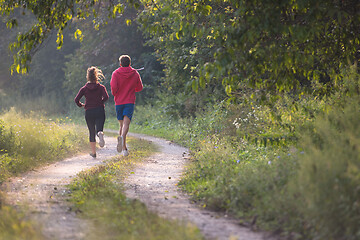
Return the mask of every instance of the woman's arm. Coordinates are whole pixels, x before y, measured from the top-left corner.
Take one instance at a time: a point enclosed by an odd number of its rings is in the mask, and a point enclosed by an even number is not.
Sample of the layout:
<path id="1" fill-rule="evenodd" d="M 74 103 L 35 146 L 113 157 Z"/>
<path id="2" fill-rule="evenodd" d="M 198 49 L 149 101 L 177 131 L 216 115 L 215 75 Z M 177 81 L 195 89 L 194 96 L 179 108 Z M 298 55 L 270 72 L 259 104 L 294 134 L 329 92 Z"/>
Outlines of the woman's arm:
<path id="1" fill-rule="evenodd" d="M 83 88 L 81 88 L 76 96 L 74 100 L 75 102 L 79 107 L 83 107 L 84 105 L 84 104 L 80 102 L 80 100 L 84 94 L 84 92 Z"/>
<path id="2" fill-rule="evenodd" d="M 108 94 L 105 86 L 103 86 L 103 95 L 102 98 L 103 96 L 102 101 L 104 103 L 109 99 L 109 95 Z"/>

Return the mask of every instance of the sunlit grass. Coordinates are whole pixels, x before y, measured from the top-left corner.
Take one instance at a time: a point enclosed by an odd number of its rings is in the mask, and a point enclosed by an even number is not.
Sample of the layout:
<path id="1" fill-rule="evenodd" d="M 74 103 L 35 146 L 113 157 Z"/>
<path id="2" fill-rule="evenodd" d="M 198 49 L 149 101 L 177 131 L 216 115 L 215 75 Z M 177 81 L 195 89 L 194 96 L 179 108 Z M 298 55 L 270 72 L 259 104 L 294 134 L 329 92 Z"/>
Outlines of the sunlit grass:
<path id="1" fill-rule="evenodd" d="M 46 117 L 32 113 L 24 115 L 18 112 L 14 109 L 0 115 L 0 183 L 10 176 L 18 174 L 48 162 L 56 161 L 80 150 L 87 146 L 86 132 L 72 124 L 62 124 L 67 120 L 63 119 L 50 119 Z"/>
<path id="2" fill-rule="evenodd" d="M 131 173 L 133 168 L 146 157 L 156 150 L 153 144 L 143 140 L 129 138 L 129 143 L 132 147 L 131 154 L 125 158 L 121 156 L 115 157 L 104 166 L 99 166 L 85 172 L 80 173 L 75 181 L 71 184 L 72 196 L 72 201 L 80 211 L 83 218 L 92 220 L 94 228 L 90 230 L 87 239 L 145 239 L 149 240 L 154 239 L 202 239 L 198 229 L 193 226 L 187 225 L 179 222 L 167 220 L 159 217 L 155 214 L 148 211 L 144 204 L 136 200 L 127 199 L 123 192 L 121 183 L 124 177 Z"/>

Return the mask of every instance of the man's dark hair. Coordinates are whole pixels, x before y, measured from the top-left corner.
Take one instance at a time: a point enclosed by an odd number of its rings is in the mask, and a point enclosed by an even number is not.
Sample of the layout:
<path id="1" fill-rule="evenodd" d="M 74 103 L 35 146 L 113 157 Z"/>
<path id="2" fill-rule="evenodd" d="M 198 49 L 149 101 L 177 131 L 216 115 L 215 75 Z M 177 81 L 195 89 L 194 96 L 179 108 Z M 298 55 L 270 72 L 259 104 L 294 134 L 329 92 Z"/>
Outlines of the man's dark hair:
<path id="1" fill-rule="evenodd" d="M 127 55 L 122 55 L 119 57 L 120 65 L 123 67 L 129 67 L 131 63 L 131 58 Z"/>

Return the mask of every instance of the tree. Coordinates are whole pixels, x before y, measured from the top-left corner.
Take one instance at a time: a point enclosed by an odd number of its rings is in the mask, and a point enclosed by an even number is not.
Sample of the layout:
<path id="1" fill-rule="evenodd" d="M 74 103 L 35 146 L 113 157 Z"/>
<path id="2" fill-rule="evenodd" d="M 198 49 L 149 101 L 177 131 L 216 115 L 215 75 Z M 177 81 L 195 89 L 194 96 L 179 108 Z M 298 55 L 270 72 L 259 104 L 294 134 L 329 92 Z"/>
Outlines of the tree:
<path id="1" fill-rule="evenodd" d="M 273 92 L 282 91 L 317 91 L 316 84 L 325 90 L 315 94 L 325 94 L 336 88 L 337 83 L 342 79 L 341 70 L 345 65 L 358 64 L 360 57 L 360 4 L 358 0 L 279 0 L 275 1 L 263 0 L 176 0 L 140 0 L 140 2 L 129 0 L 128 5 L 139 7 L 141 3 L 142 12 L 138 21 L 151 38 L 150 43 L 158 49 L 158 53 L 167 67 L 169 82 L 175 87 L 179 84 L 175 79 L 180 73 L 185 85 L 190 86 L 195 90 L 210 85 L 216 86 L 223 85 L 228 95 L 237 96 L 243 88 L 249 87 Z M 15 9 L 24 9 L 33 13 L 37 21 L 28 32 L 18 35 L 18 40 L 10 48 L 19 49 L 15 56 L 12 70 L 25 73 L 32 54 L 53 29 L 57 31 L 57 43 L 60 48 L 63 42 L 63 31 L 71 21 L 93 16 L 95 27 L 107 21 L 108 17 L 113 17 L 125 9 L 124 4 L 110 0 L 105 2 L 85 0 L 58 1 L 54 0 L 44 1 L 37 0 L 31 1 L 10 1 L 0 0 L 0 13 L 8 15 L 7 27 L 11 27 L 17 24 L 16 18 L 11 15 Z M 81 30 L 75 32 L 75 37 L 81 37 Z M 105 18 L 100 16 L 99 13 L 107 13 Z"/>
<path id="2" fill-rule="evenodd" d="M 145 9 L 140 18 L 143 28 L 152 38 L 151 42 L 166 55 L 176 55 L 179 50 L 171 45 L 184 45 L 191 40 L 194 49 L 182 55 L 182 59 L 192 59 L 194 50 L 203 54 L 196 54 L 196 60 L 199 66 L 189 79 L 189 83 L 193 85 L 195 89 L 215 80 L 222 83 L 229 96 L 237 96 L 241 90 L 247 87 L 275 92 L 290 91 L 315 91 L 314 85 L 319 84 L 326 87 L 324 93 L 331 91 L 342 77 L 341 70 L 343 66 L 358 63 L 360 58 L 360 2 L 356 0 L 280 0 L 276 1 L 260 0 L 249 1 L 243 0 L 189 0 L 179 1 L 165 0 L 160 2 L 149 1 L 145 3 Z"/>
<path id="3" fill-rule="evenodd" d="M 17 32 L 7 29 L 6 24 L 9 18 L 4 17 L 0 17 L 0 53 L 1 51 L 0 60 L 0 76 L 1 74 L 0 82 L 0 86 L 9 86 L 15 84 L 11 81 L 15 79 L 15 77 L 11 75 L 10 71 L 10 67 L 13 61 L 13 57 L 8 47 L 10 43 L 13 43 L 17 38 Z M 35 20 L 32 17 L 27 15 L 21 15 L 21 13 L 14 13 L 18 19 L 19 26 L 18 26 L 17 30 L 21 32 L 23 31 L 27 31 Z"/>
<path id="4" fill-rule="evenodd" d="M 61 50 L 58 49 L 54 40 L 55 36 L 50 37 L 48 43 L 43 46 L 33 58 L 30 64 L 31 71 L 25 74 L 19 75 L 16 78 L 17 86 L 17 90 L 22 96 L 26 96 L 31 99 L 44 96 L 50 97 L 51 96 L 57 99 L 62 105 L 66 105 L 65 102 L 63 85 L 64 81 L 64 72 L 65 64 L 67 60 L 66 57 L 76 49 L 80 47 L 78 42 L 71 41 L 69 32 L 63 35 L 66 41 Z"/>
<path id="5" fill-rule="evenodd" d="M 0 14 L 8 18 L 6 25 L 10 29 L 18 25 L 18 17 L 17 12 L 21 11 L 21 15 L 32 14 L 36 20 L 29 30 L 18 34 L 17 39 L 9 48 L 13 51 L 18 51 L 14 55 L 14 62 L 11 68 L 11 72 L 15 71 L 19 73 L 26 73 L 32 56 L 51 33 L 55 30 L 57 37 L 56 42 L 59 49 L 63 44 L 63 33 L 65 29 L 71 22 L 70 20 L 82 19 L 93 16 L 95 28 L 106 23 L 108 18 L 112 18 L 123 11 L 124 5 L 119 2 L 111 0 L 104 2 L 96 0 L 69 0 L 65 1 L 53 0 L 13 0 L 15 1 L 0 0 Z M 99 13 L 107 12 L 107 18 L 98 17 Z M 75 37 L 81 37 L 81 30 L 75 32 Z M 138 7 L 138 2 L 131 1 L 131 5 Z"/>
<path id="6" fill-rule="evenodd" d="M 155 48 L 157 55 L 165 67 L 164 71 L 165 75 L 162 87 L 169 97 L 162 100 L 168 108 L 172 106 L 178 110 L 172 108 L 171 112 L 178 111 L 181 116 L 193 115 L 198 108 L 203 108 L 205 104 L 221 100 L 225 97 L 223 88 L 221 82 L 211 79 L 205 83 L 203 80 L 201 71 L 202 67 L 213 60 L 213 55 L 214 51 L 211 39 L 196 37 L 190 29 L 192 27 L 197 28 L 197 25 L 203 21 L 201 16 L 190 23 L 187 29 L 182 25 L 186 18 L 188 13 L 184 4 L 174 1 L 166 1 L 151 2 L 153 1 L 144 2 L 144 9 L 139 16 L 138 21 L 143 32 L 147 34 L 148 39 L 147 43 Z M 172 99 L 168 94 L 173 95 Z"/>
<path id="7" fill-rule="evenodd" d="M 99 66 L 103 71 L 106 77 L 104 83 L 109 89 L 111 74 L 119 65 L 118 59 L 121 54 L 129 54 L 132 58 L 132 67 L 139 68 L 145 66 L 145 70 L 141 72 L 145 89 L 139 98 L 139 102 L 144 99 L 148 100 L 154 98 L 157 87 L 160 83 L 163 68 L 156 60 L 152 54 L 153 48 L 145 46 L 143 37 L 135 21 L 137 11 L 129 5 L 127 11 L 113 18 L 109 18 L 107 10 L 101 9 L 97 11 L 96 20 L 90 17 L 85 19 L 73 18 L 70 25 L 62 31 L 64 43 L 60 49 L 57 42 L 58 36 L 55 31 L 50 32 L 46 41 L 36 47 L 36 54 L 32 57 L 31 62 L 26 62 L 32 71 L 15 73 L 11 80 L 2 78 L 2 82 L 7 83 L 3 87 L 28 98 L 42 97 L 56 99 L 67 111 L 69 105 L 63 103 L 71 101 L 79 89 L 86 81 L 86 69 L 92 65 Z M 36 23 L 36 19 L 27 12 L 24 16 L 17 8 L 13 15 L 19 25 L 16 29 L 22 32 L 28 31 Z M 1 39 L 4 44 L 0 45 L 1 50 L 6 51 L 6 46 L 17 39 L 14 30 L 5 28 L 6 22 L 9 22 L 9 17 L 1 17 Z M 7 60 L 0 63 L 5 64 L 0 70 L 7 71 L 10 65 L 6 54 L 2 54 L 1 58 Z M 106 24 L 98 24 L 106 21 Z M 17 87 L 9 87 L 10 84 Z"/>

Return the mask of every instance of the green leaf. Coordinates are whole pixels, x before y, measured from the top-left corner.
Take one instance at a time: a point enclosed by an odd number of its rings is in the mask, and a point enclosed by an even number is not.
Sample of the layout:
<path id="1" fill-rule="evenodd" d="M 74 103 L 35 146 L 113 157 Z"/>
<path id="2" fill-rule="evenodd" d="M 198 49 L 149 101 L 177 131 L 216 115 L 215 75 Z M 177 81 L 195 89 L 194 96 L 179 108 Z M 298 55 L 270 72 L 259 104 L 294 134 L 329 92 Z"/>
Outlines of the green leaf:
<path id="1" fill-rule="evenodd" d="M 205 88 L 206 84 L 205 79 L 202 75 L 201 77 L 200 75 L 199 80 L 200 87 Z"/>
<path id="2" fill-rule="evenodd" d="M 232 91 L 232 89 L 231 85 L 226 85 L 225 90 L 226 94 L 230 96 Z"/>
<path id="3" fill-rule="evenodd" d="M 210 5 L 207 5 L 204 7 L 205 11 L 205 15 L 210 15 L 212 8 Z"/>
<path id="4" fill-rule="evenodd" d="M 57 34 L 57 38 L 56 42 L 58 46 L 57 45 L 57 49 L 61 49 L 61 48 L 63 44 L 63 35 L 61 30 L 59 30 Z"/>
<path id="5" fill-rule="evenodd" d="M 198 91 L 198 86 L 199 88 L 198 83 L 195 78 L 194 80 L 193 78 L 192 83 L 192 88 L 195 93 L 199 92 Z"/>
<path id="6" fill-rule="evenodd" d="M 83 35 L 81 30 L 79 29 L 77 29 L 74 34 L 75 39 L 79 39 L 81 42 L 83 39 Z"/>

